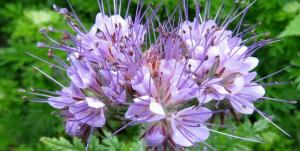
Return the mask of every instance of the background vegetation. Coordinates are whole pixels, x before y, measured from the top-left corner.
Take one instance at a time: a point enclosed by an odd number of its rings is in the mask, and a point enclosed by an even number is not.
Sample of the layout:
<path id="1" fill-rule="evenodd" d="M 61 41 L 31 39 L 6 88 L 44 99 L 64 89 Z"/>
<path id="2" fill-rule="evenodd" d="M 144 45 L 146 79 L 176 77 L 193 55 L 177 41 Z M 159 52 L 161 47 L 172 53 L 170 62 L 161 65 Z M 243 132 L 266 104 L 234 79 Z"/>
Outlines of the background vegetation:
<path id="1" fill-rule="evenodd" d="M 46 59 L 47 50 L 40 49 L 36 48 L 36 41 L 45 41 L 39 33 L 39 29 L 43 27 L 52 26 L 62 29 L 67 28 L 63 18 L 52 10 L 52 4 L 57 4 L 59 6 L 68 7 L 67 2 L 60 0 L 0 0 L 0 150 L 25 151 L 37 150 L 70 151 L 82 151 L 84 148 L 79 139 L 72 139 L 65 135 L 62 123 L 59 118 L 52 114 L 53 109 L 46 104 L 39 104 L 22 101 L 21 96 L 18 92 L 18 88 L 26 88 L 35 87 L 52 90 L 56 90 L 56 86 L 32 68 L 33 65 L 43 68 L 46 72 L 54 74 L 45 64 L 25 54 L 26 50 L 27 51 Z M 267 87 L 268 96 L 278 98 L 299 100 L 300 84 L 300 0 L 258 0 L 246 16 L 245 23 L 250 24 L 258 24 L 257 33 L 268 32 L 270 37 L 282 38 L 282 41 L 268 46 L 260 50 L 256 55 L 260 60 L 258 71 L 260 78 L 281 69 L 293 63 L 294 66 L 288 70 L 278 75 L 269 78 L 263 81 L 268 82 L 277 81 L 281 82 L 292 81 L 290 85 L 284 85 Z M 226 150 L 230 151 L 235 150 L 281 150 L 286 151 L 300 149 L 300 102 L 296 105 L 287 104 L 269 101 L 264 101 L 257 104 L 257 108 L 268 113 L 277 124 L 291 134 L 291 138 L 287 137 L 276 129 L 257 114 L 246 117 L 243 120 L 244 124 L 237 126 L 236 130 L 225 129 L 223 130 L 240 136 L 255 137 L 259 137 L 265 142 L 260 144 L 241 141 L 218 135 L 213 135 L 208 142 L 219 150 Z M 109 150 L 114 151 L 122 150 L 129 151 L 142 150 L 143 145 L 138 139 L 137 127 L 133 127 L 126 130 L 116 137 L 109 139 L 104 139 L 93 137 L 90 146 L 91 150 Z M 88 26 L 94 22 L 95 15 L 98 11 L 98 6 L 96 0 L 70 0 L 81 19 Z M 161 2 L 171 9 L 177 5 L 176 0 L 166 0 Z M 216 10 L 220 4 L 220 0 L 212 0 L 212 11 Z M 233 0 L 225 0 L 227 8 L 231 8 Z M 104 136 L 108 136 L 112 129 L 108 129 L 104 132 Z M 159 0 L 152 1 L 153 5 L 157 5 Z M 165 12 L 161 11 L 158 13 L 163 16 Z M 194 7 L 190 4 L 191 12 Z M 241 6 L 244 2 L 241 0 Z M 231 126 L 235 123 L 229 123 Z"/>

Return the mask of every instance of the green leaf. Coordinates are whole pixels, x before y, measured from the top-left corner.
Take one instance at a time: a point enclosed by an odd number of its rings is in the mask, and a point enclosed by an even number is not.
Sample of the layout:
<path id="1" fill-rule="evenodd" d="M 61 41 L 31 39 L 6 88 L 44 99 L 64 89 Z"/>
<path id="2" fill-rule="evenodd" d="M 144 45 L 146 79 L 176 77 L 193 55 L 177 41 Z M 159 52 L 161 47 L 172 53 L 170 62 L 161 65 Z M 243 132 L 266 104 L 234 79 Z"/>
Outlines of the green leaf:
<path id="1" fill-rule="evenodd" d="M 119 150 L 126 151 L 143 151 L 145 147 L 144 146 L 139 140 L 127 142 L 119 141 L 119 139 L 115 136 L 111 136 L 111 133 L 104 131 L 105 136 L 104 137 L 101 142 L 101 145 L 98 138 L 94 136 L 91 136 L 90 141 L 88 148 L 89 151 L 121 151 Z M 42 137 L 41 140 L 47 149 L 51 150 L 52 151 L 81 151 L 85 150 L 85 146 L 78 138 L 74 138 L 72 142 L 71 142 L 61 136 L 58 140 L 57 138 L 52 138 Z"/>
<path id="2" fill-rule="evenodd" d="M 300 34 L 300 14 L 298 15 L 291 21 L 289 23 L 285 29 L 280 35 L 280 37 L 284 37 L 299 36 Z"/>
<path id="3" fill-rule="evenodd" d="M 254 123 L 253 128 L 254 132 L 262 132 L 268 128 L 270 126 L 268 125 L 269 123 L 265 120 L 262 119 Z"/>
<path id="4" fill-rule="evenodd" d="M 292 1 L 292 2 L 287 3 L 283 8 L 284 11 L 290 14 L 297 13 L 300 9 L 300 3 L 296 1 Z"/>
<path id="5" fill-rule="evenodd" d="M 84 144 L 82 143 L 80 139 L 75 137 L 73 140 L 73 146 L 78 149 L 80 150 L 84 150 L 85 148 Z M 94 139 L 93 137 L 92 140 Z"/>
<path id="6" fill-rule="evenodd" d="M 46 146 L 46 148 L 50 149 L 52 151 L 81 151 L 85 148 L 81 145 L 79 145 L 78 140 L 74 141 L 75 143 L 76 141 L 76 145 L 71 144 L 69 141 L 62 137 L 61 137 L 58 139 L 54 138 L 50 138 L 42 137 L 41 140 Z"/>

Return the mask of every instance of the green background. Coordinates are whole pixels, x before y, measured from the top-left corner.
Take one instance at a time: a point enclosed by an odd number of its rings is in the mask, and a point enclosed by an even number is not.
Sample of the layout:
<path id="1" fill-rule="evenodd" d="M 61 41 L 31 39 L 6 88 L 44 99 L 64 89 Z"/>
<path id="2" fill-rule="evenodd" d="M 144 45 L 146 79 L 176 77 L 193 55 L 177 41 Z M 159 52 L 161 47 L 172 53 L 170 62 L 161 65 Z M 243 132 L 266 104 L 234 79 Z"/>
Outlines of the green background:
<path id="1" fill-rule="evenodd" d="M 0 0 L 0 150 L 26 151 L 37 150 L 69 151 L 85 149 L 78 139 L 73 139 L 65 135 L 61 119 L 52 114 L 53 109 L 48 105 L 22 101 L 22 95 L 17 90 L 21 88 L 28 89 L 32 87 L 50 90 L 57 90 L 56 85 L 34 70 L 32 66 L 38 66 L 51 75 L 56 74 L 47 65 L 25 54 L 26 51 L 47 59 L 47 50 L 36 48 L 36 41 L 47 41 L 38 32 L 41 27 L 55 26 L 59 29 L 69 29 L 61 16 L 52 10 L 52 3 L 62 7 L 68 7 L 67 2 L 60 0 Z M 266 76 L 291 64 L 293 67 L 277 75 L 271 77 L 263 81 L 264 83 L 273 82 L 291 82 L 287 85 L 279 85 L 267 87 L 267 96 L 277 98 L 299 100 L 300 82 L 300 0 L 258 0 L 250 10 L 245 19 L 244 24 L 258 24 L 255 32 L 260 33 L 268 32 L 261 38 L 274 37 L 282 39 L 282 41 L 266 46 L 254 55 L 261 60 L 257 69 L 260 77 Z M 237 140 L 229 137 L 212 134 L 207 142 L 217 149 L 229 151 L 236 150 L 274 150 L 278 151 L 299 150 L 300 146 L 300 103 L 294 105 L 270 101 L 264 101 L 256 103 L 257 108 L 268 113 L 275 123 L 291 134 L 290 139 L 256 113 L 242 118 L 243 124 L 237 125 L 233 122 L 229 122 L 225 124 L 236 126 L 236 130 L 226 129 L 220 129 L 225 132 L 246 137 L 260 138 L 265 143 L 254 143 Z M 143 144 L 138 139 L 138 127 L 130 127 L 113 138 L 102 140 L 103 136 L 98 135 L 92 138 L 90 150 L 143 150 Z M 80 19 L 89 27 L 92 23 L 99 9 L 96 0 L 70 0 Z M 175 0 L 165 0 L 161 1 L 155 0 L 152 5 L 156 5 L 161 2 L 172 11 L 178 4 Z M 212 0 L 212 15 L 220 4 L 220 0 Z M 120 125 L 107 129 L 101 135 L 107 136 Z M 227 11 L 233 4 L 232 0 L 225 0 Z M 161 9 L 158 14 L 162 19 L 166 13 Z M 194 6 L 192 2 L 189 6 L 191 12 L 194 12 Z M 241 0 L 237 5 L 245 6 L 245 1 Z M 197 150 L 196 146 L 190 150 Z M 132 5 L 137 5 L 135 0 Z M 233 120 L 228 117 L 228 122 Z M 203 144 L 197 147 L 203 148 Z"/>

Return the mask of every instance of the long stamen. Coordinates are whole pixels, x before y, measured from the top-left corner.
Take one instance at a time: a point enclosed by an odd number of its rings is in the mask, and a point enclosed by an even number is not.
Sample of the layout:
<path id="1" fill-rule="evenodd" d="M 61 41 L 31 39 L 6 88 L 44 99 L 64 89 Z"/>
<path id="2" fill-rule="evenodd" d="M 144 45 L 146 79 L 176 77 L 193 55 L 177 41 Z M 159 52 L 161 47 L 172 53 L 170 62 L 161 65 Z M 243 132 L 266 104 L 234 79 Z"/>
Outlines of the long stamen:
<path id="1" fill-rule="evenodd" d="M 24 52 L 27 54 L 35 58 L 48 64 L 62 70 L 66 71 L 66 69 L 64 68 L 54 64 L 46 60 L 32 54 L 28 52 Z"/>
<path id="2" fill-rule="evenodd" d="M 294 65 L 290 65 L 282 69 L 267 76 L 261 78 L 253 82 L 258 82 L 268 78 L 275 75 L 280 73 L 292 67 Z"/>
<path id="3" fill-rule="evenodd" d="M 89 150 L 89 146 L 91 141 L 92 135 L 94 131 L 94 129 L 95 128 L 91 127 L 90 133 L 88 137 L 87 143 L 86 144 L 85 151 L 88 151 Z"/>
<path id="4" fill-rule="evenodd" d="M 99 9 L 100 9 L 100 11 L 103 15 L 105 13 L 104 10 L 102 0 L 97 0 Z"/>
<path id="5" fill-rule="evenodd" d="M 73 15 L 77 21 L 80 25 L 83 30 L 87 33 L 88 31 L 81 21 L 80 20 L 78 16 L 72 6 L 69 0 L 66 0 L 69 6 L 70 7 L 73 14 Z"/>
<path id="6" fill-rule="evenodd" d="M 55 83 L 61 87 L 65 87 L 63 85 L 49 75 L 44 72 L 38 68 L 34 66 L 33 65 L 34 68 L 44 75 Z"/>
<path id="7" fill-rule="evenodd" d="M 209 131 L 223 135 L 238 139 L 247 141 L 259 143 L 264 143 L 262 141 L 254 139 L 246 138 L 234 135 L 222 132 L 210 129 L 208 129 Z"/>
<path id="8" fill-rule="evenodd" d="M 129 17 L 128 16 L 129 8 L 131 4 L 131 0 L 128 0 L 127 5 L 126 13 L 125 14 L 125 18 Z"/>
<path id="9" fill-rule="evenodd" d="M 274 98 L 266 97 L 262 97 L 263 99 L 275 101 L 280 102 L 292 104 L 297 104 L 297 101 L 293 100 L 285 100 Z"/>
<path id="10" fill-rule="evenodd" d="M 114 9 L 114 13 L 115 15 L 118 14 L 117 4 L 116 0 L 113 0 Z"/>
<path id="11" fill-rule="evenodd" d="M 270 83 L 261 83 L 260 85 L 265 87 L 268 86 L 273 86 L 284 85 L 288 85 L 292 83 L 290 82 L 274 82 Z M 251 84 L 250 86 L 252 86 Z M 255 86 L 255 85 L 254 84 L 254 86 Z"/>
<path id="12" fill-rule="evenodd" d="M 289 137 L 291 137 L 288 133 L 281 128 L 267 117 L 260 111 L 256 109 L 257 114 L 258 113 L 270 123 L 273 125 L 282 132 Z"/>
<path id="13" fill-rule="evenodd" d="M 105 139 L 107 139 L 111 138 L 111 137 L 116 135 L 118 133 L 126 128 L 134 123 L 134 121 L 132 121 L 128 123 L 123 126 L 116 131 L 112 134 Z"/>
<path id="14" fill-rule="evenodd" d="M 221 5 L 220 5 L 216 14 L 214 18 L 215 23 L 217 19 L 217 18 L 221 17 L 221 12 L 223 8 L 224 10 L 224 0 L 222 0 Z"/>
<path id="15" fill-rule="evenodd" d="M 55 92 L 54 92 L 46 90 L 35 88 L 31 88 L 32 93 L 33 92 L 38 91 L 45 93 L 47 93 L 53 95 L 59 95 Z"/>
<path id="16" fill-rule="evenodd" d="M 107 0 L 106 1 L 106 2 L 108 9 L 107 7 L 110 17 L 112 15 L 111 11 L 110 2 Z"/>
<path id="17" fill-rule="evenodd" d="M 211 150 L 216 151 L 218 150 L 216 149 L 209 144 L 204 141 L 202 142 L 200 143 L 202 143 L 211 149 Z"/>
<path id="18" fill-rule="evenodd" d="M 254 5 L 257 0 L 255 0 L 251 3 L 242 11 L 231 19 L 230 19 L 229 23 L 235 20 L 236 19 L 245 12 L 248 11 L 249 8 L 253 6 L 253 3 Z"/>
<path id="19" fill-rule="evenodd" d="M 18 92 L 30 94 L 38 96 L 47 97 L 45 98 L 54 97 L 49 95 L 39 93 L 31 92 L 29 92 L 23 89 L 19 89 Z"/>

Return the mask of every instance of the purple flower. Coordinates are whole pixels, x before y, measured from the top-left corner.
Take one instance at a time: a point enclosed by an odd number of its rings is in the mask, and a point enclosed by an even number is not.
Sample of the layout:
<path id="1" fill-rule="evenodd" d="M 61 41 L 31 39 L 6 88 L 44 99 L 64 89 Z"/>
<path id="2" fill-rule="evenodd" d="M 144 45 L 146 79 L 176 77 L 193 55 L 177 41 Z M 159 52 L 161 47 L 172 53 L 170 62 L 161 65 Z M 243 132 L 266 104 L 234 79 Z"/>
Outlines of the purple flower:
<path id="1" fill-rule="evenodd" d="M 78 35 L 79 47 L 83 48 L 83 56 L 88 60 L 99 63 L 107 68 L 111 68 L 111 66 L 107 66 L 106 62 L 121 69 L 129 79 L 136 73 L 134 72 L 138 67 L 138 63 L 142 54 L 141 46 L 144 42 L 145 30 L 144 26 L 140 24 L 136 21 L 133 22 L 129 15 L 125 20 L 119 15 L 113 15 L 109 17 L 102 13 L 98 13 L 96 19 L 96 23 L 92 27 L 88 34 L 82 35 Z"/>
<path id="2" fill-rule="evenodd" d="M 253 102 L 261 98 L 265 95 L 265 91 L 263 87 L 260 85 L 251 81 L 255 78 L 256 74 L 257 73 L 253 72 L 245 76 L 245 82 L 244 86 L 238 93 L 230 95 L 227 97 L 229 100 L 232 106 L 237 112 L 245 114 L 252 114 L 255 109 Z"/>
<path id="3" fill-rule="evenodd" d="M 149 146 L 156 147 L 160 146 L 165 140 L 167 137 L 167 129 L 165 128 L 167 128 L 162 122 L 158 122 L 160 123 L 155 124 L 146 130 L 146 131 L 143 136 L 145 141 Z"/>
<path id="4" fill-rule="evenodd" d="M 71 63 L 71 65 L 67 70 L 68 75 L 73 83 L 79 88 L 89 88 L 95 90 L 93 91 L 98 91 L 100 87 L 99 79 L 97 73 L 89 63 L 78 60 L 76 59 L 72 59 L 75 57 L 70 57 Z"/>
<path id="5" fill-rule="evenodd" d="M 119 72 L 109 71 L 101 70 L 103 71 L 100 71 L 101 80 L 103 84 L 102 85 L 102 90 L 104 94 L 107 97 L 113 102 L 116 103 L 125 103 L 126 101 L 126 93 L 125 89 L 126 85 L 126 81 L 123 74 Z"/>
<path id="6" fill-rule="evenodd" d="M 133 78 L 132 83 L 132 88 L 137 92 L 139 96 L 143 96 L 147 95 L 153 98 L 158 102 L 162 103 L 166 105 L 175 105 L 182 102 L 190 100 L 196 96 L 198 88 L 195 83 L 185 71 L 184 64 L 173 59 L 174 60 L 162 60 L 158 62 L 156 67 L 154 68 L 147 66 L 143 66 L 142 69 L 138 71 L 137 75 Z"/>
<path id="7" fill-rule="evenodd" d="M 105 123 L 104 110 L 105 104 L 97 98 L 93 97 L 89 97 L 85 96 L 81 89 L 77 87 L 73 84 L 68 88 L 64 88 L 61 92 L 56 92 L 58 93 L 56 94 L 60 96 L 50 97 L 48 100 L 49 104 L 54 107 L 58 109 L 63 109 L 64 112 L 68 112 L 67 117 L 67 131 L 70 131 L 71 134 L 75 134 L 74 131 L 73 127 L 70 125 L 73 125 L 77 127 L 81 124 L 85 124 L 89 125 L 93 127 L 102 127 Z"/>
<path id="8" fill-rule="evenodd" d="M 88 97 L 84 99 L 86 100 L 76 102 L 74 105 L 70 106 L 69 110 L 71 114 L 73 114 L 75 119 L 81 121 L 79 122 L 85 123 L 93 127 L 101 127 L 105 124 L 104 107 L 105 105 L 99 100 L 95 98 Z"/>
<path id="9" fill-rule="evenodd" d="M 184 73 L 185 69 L 183 64 L 174 60 L 161 60 L 155 68 L 144 66 L 132 80 L 133 88 L 142 97 L 135 98 L 133 103 L 129 108 L 125 115 L 125 117 L 139 123 L 152 123 L 159 122 L 159 124 L 155 124 L 146 131 L 144 137 L 149 146 L 158 146 L 162 144 L 169 135 L 172 139 L 166 141 L 171 141 L 180 146 L 191 146 L 196 142 L 204 141 L 208 136 L 208 131 L 205 126 L 201 124 L 207 120 L 212 114 L 208 109 L 201 107 L 190 107 L 177 112 L 176 109 L 179 104 L 186 102 L 196 97 L 198 88 L 190 78 L 188 74 Z M 200 131 L 194 134 L 192 134 L 198 130 Z"/>
<path id="10" fill-rule="evenodd" d="M 86 124 L 83 123 L 75 118 L 74 115 L 73 115 L 66 109 L 61 111 L 61 115 L 64 117 L 65 123 L 65 129 L 66 133 L 72 136 L 79 136 L 83 135 L 84 131 L 84 128 L 87 127 Z"/>
<path id="11" fill-rule="evenodd" d="M 152 122 L 159 121 L 162 119 L 164 119 L 166 115 L 164 110 L 161 104 L 156 102 L 157 101 L 149 96 L 141 96 L 143 97 L 135 98 L 134 100 L 134 104 L 133 104 L 129 107 L 127 113 L 126 111 L 125 117 L 134 121 L 139 122 Z"/>
<path id="12" fill-rule="evenodd" d="M 195 143 L 204 141 L 208 138 L 209 134 L 209 129 L 203 124 L 211 117 L 212 113 L 209 109 L 202 107 L 191 107 L 172 113 L 164 120 L 151 126 L 146 131 L 143 136 L 145 140 L 149 146 L 156 147 L 161 146 L 164 142 L 175 143 L 175 145 L 187 147 L 189 146 L 193 146 Z"/>
<path id="13" fill-rule="evenodd" d="M 77 119 L 74 118 L 69 118 L 66 120 L 65 129 L 66 133 L 72 136 L 80 136 L 82 132 L 82 130 L 81 132 L 82 128 L 83 124 L 80 122 L 75 120 Z"/>
<path id="14" fill-rule="evenodd" d="M 64 87 L 61 91 L 57 92 L 57 95 L 59 96 L 55 96 L 48 98 L 48 101 L 51 106 L 58 109 L 62 109 L 72 105 L 73 104 L 78 100 L 83 100 L 85 97 L 83 93 L 82 93 L 80 89 L 73 84 L 71 84 L 70 87 Z"/>
<path id="15" fill-rule="evenodd" d="M 171 125 L 173 133 L 172 134 L 172 140 L 177 144 L 181 146 L 191 146 L 195 144 L 193 143 L 205 141 L 208 138 L 209 134 L 208 128 L 202 123 L 206 122 L 212 115 L 212 113 L 209 109 L 202 107 L 190 107 L 173 114 L 171 118 Z"/>
<path id="16" fill-rule="evenodd" d="M 252 70 L 258 65 L 258 59 L 245 55 L 248 49 L 244 44 L 243 46 L 239 37 L 233 37 L 232 32 L 221 28 L 219 28 L 217 24 L 210 20 L 201 24 L 197 23 L 196 21 L 192 22 L 184 22 L 179 29 L 179 33 L 184 40 L 189 49 L 191 58 L 188 62 L 190 66 L 188 68 L 190 72 L 195 73 L 195 78 L 198 82 L 201 89 L 201 93 L 198 97 L 199 103 L 202 104 L 209 102 L 211 100 L 220 100 L 229 99 L 232 106 L 235 110 L 241 113 L 250 114 L 255 110 L 252 102 L 264 96 L 264 89 L 257 84 L 252 88 L 249 86 L 251 82 L 256 76 L 249 80 L 248 76 Z M 241 94 L 244 96 L 242 100 Z"/>
<path id="17" fill-rule="evenodd" d="M 168 16 L 168 21 L 159 21 L 156 15 L 157 10 L 148 7 L 144 13 L 142 5 L 138 7 L 133 20 L 127 12 L 124 17 L 114 1 L 114 13 L 109 15 L 105 14 L 103 2 L 99 1 L 101 11 L 97 14 L 95 22 L 90 29 L 86 29 L 75 14 L 70 13 L 67 9 L 54 7 L 58 12 L 64 16 L 69 26 L 74 30 L 75 34 L 53 28 L 45 28 L 40 32 L 54 44 L 37 43 L 39 47 L 46 47 L 50 49 L 48 54 L 56 63 L 51 63 L 39 58 L 67 74 L 69 86 L 65 86 L 38 68 L 36 69 L 60 86 L 62 90 L 57 92 L 41 91 L 43 93 L 30 92 L 28 93 L 46 98 L 37 98 L 37 102 L 45 102 L 58 109 L 65 122 L 66 132 L 73 136 L 86 136 L 86 129 L 102 128 L 111 117 L 118 117 L 122 115 L 131 122 L 117 130 L 114 134 L 129 125 L 144 124 L 146 128 L 141 136 L 151 150 L 175 150 L 192 146 L 199 142 L 205 143 L 209 136 L 209 131 L 245 140 L 256 141 L 216 131 L 205 125 L 214 126 L 213 121 L 208 121 L 212 116 L 221 113 L 224 117 L 229 109 L 236 117 L 235 112 L 243 114 L 251 114 L 255 111 L 266 117 L 254 107 L 254 102 L 265 97 L 265 88 L 255 80 L 257 74 L 253 71 L 260 61 L 252 55 L 256 50 L 273 41 L 270 40 L 262 40 L 256 43 L 248 44 L 250 39 L 245 38 L 249 29 L 239 32 L 241 26 L 239 25 L 232 31 L 228 29 L 229 23 L 248 10 L 249 5 L 236 16 L 228 17 L 223 24 L 217 23 L 216 18 L 221 18 L 217 15 L 214 20 L 208 19 L 206 15 L 200 16 L 198 4 L 196 10 L 196 16 L 193 21 L 185 20 L 189 17 L 186 9 L 184 14 L 185 18 L 180 13 L 179 18 Z M 67 60 L 57 58 L 53 49 L 64 50 L 67 54 Z M 59 32 L 63 34 L 63 38 L 57 41 L 49 36 L 47 32 Z M 225 111 L 216 110 L 219 108 Z"/>

